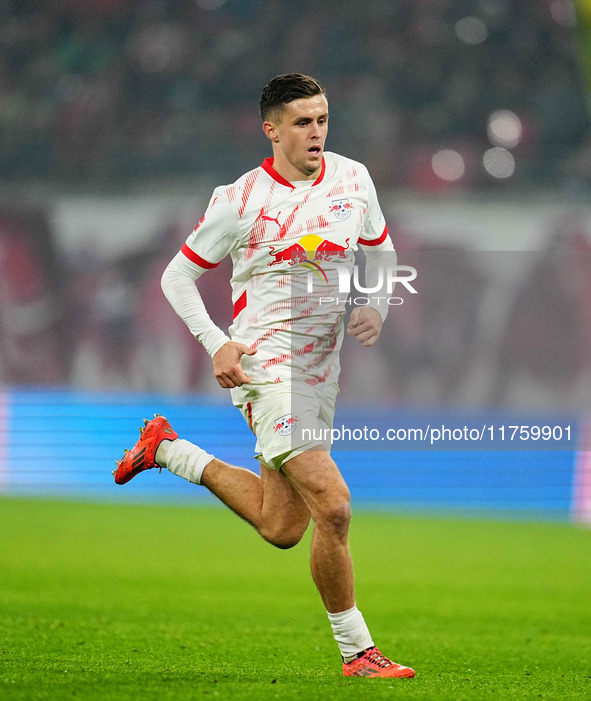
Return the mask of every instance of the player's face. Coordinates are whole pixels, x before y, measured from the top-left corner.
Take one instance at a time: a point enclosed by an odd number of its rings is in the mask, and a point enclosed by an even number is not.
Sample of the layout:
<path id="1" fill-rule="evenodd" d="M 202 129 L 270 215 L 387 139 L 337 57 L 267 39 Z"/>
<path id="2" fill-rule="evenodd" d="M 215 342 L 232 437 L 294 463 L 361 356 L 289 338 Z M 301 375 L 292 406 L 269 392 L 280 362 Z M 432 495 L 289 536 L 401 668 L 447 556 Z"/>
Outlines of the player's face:
<path id="1" fill-rule="evenodd" d="M 263 128 L 273 144 L 275 170 L 288 180 L 292 181 L 297 180 L 315 179 L 320 173 L 325 142 L 328 130 L 328 104 L 325 95 L 318 95 L 307 98 L 301 98 L 287 103 L 275 122 L 265 122 Z"/>

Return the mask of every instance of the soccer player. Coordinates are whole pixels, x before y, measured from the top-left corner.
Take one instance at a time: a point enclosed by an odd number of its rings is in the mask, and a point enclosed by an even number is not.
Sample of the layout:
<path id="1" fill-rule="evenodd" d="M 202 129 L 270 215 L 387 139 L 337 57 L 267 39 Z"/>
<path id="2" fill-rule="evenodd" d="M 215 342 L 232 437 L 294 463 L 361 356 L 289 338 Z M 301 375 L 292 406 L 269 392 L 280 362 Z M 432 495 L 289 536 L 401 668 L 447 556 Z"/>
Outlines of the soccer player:
<path id="1" fill-rule="evenodd" d="M 172 306 L 213 359 L 213 373 L 221 387 L 230 390 L 233 401 L 256 436 L 256 456 L 260 463 L 260 474 L 226 464 L 178 435 L 164 416 L 157 416 L 142 427 L 139 442 L 117 462 L 115 483 L 122 485 L 147 468 L 162 467 L 208 489 L 277 548 L 291 548 L 300 541 L 312 518 L 315 523 L 310 556 L 312 575 L 324 604 L 343 660 L 344 676 L 387 677 L 413 677 L 415 671 L 386 658 L 375 645 L 355 599 L 352 561 L 349 550 L 350 494 L 330 452 L 330 434 L 338 390 L 339 352 L 344 332 L 344 314 L 349 295 L 342 292 L 354 266 L 354 252 L 359 246 L 366 254 L 366 280 L 379 281 L 369 289 L 378 290 L 383 281 L 377 266 L 396 258 L 369 173 L 363 164 L 324 150 L 328 127 L 328 101 L 323 87 L 315 79 L 298 73 L 276 76 L 264 88 L 260 102 L 263 131 L 271 143 L 273 156 L 231 185 L 216 188 L 203 217 L 162 276 L 162 289 Z M 194 282 L 228 255 L 232 256 L 234 317 L 229 337 L 210 319 Z M 377 341 L 388 306 L 378 295 L 352 310 L 346 332 L 366 347 Z"/>

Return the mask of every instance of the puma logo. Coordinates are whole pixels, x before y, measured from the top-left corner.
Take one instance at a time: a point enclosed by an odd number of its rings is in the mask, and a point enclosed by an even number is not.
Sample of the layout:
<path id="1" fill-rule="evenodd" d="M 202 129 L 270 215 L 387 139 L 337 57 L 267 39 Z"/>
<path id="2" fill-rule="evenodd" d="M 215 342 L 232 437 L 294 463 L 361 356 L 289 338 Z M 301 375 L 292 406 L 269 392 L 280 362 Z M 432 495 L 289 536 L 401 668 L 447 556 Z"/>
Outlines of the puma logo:
<path id="1" fill-rule="evenodd" d="M 266 215 L 262 215 L 261 218 L 264 221 L 271 221 L 275 222 L 281 229 L 281 225 L 278 220 L 278 219 L 281 213 L 282 212 L 278 212 L 277 218 L 273 218 Z"/>

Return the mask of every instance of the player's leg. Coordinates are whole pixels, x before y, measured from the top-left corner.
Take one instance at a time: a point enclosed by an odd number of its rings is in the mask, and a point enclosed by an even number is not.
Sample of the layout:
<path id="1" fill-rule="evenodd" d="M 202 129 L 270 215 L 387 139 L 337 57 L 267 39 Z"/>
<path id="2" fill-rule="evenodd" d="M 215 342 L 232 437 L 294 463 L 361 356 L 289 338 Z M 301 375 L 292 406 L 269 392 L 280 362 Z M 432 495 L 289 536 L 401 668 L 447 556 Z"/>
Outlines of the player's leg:
<path id="1" fill-rule="evenodd" d="M 300 541 L 310 521 L 310 513 L 303 499 L 287 478 L 278 471 L 261 464 L 261 476 L 247 469 L 230 465 L 210 455 L 194 444 L 182 439 L 164 441 L 156 456 L 159 465 L 167 467 L 169 471 L 207 488 L 227 506 L 256 529 L 265 540 L 280 548 L 291 548 Z M 203 455 L 208 461 L 203 465 Z"/>
<path id="2" fill-rule="evenodd" d="M 306 504 L 298 492 L 286 477 L 278 471 L 261 464 L 261 477 L 246 469 L 231 466 L 214 458 L 206 467 L 203 473 L 201 482 L 226 505 L 255 528 L 264 539 L 280 548 L 291 548 L 300 541 L 310 521 L 310 512 Z"/>
<path id="3" fill-rule="evenodd" d="M 311 563 L 312 575 L 326 608 L 331 625 L 343 659 L 343 675 L 348 676 L 412 677 L 416 673 L 410 668 L 393 662 L 384 656 L 374 644 L 362 615 L 355 605 L 353 566 L 348 543 L 348 534 L 351 515 L 349 491 L 336 465 L 327 452 L 322 450 L 308 450 L 284 463 L 282 470 L 304 499 L 315 522 L 311 553 Z"/>
<path id="4" fill-rule="evenodd" d="M 332 613 L 347 610 L 354 605 L 353 567 L 348 542 L 348 534 L 351 515 L 349 490 L 336 465 L 327 452 L 320 450 L 309 450 L 289 460 L 283 466 L 282 471 L 301 495 L 307 505 L 315 524 L 312 543 L 311 558 L 312 575 L 327 610 Z"/>
<path id="5" fill-rule="evenodd" d="M 244 520 L 252 524 L 264 539 L 281 548 L 291 547 L 298 543 L 309 524 L 310 513 L 300 494 L 280 472 L 261 465 L 261 477 L 246 469 L 229 465 L 219 460 L 196 445 L 179 437 L 165 417 L 156 416 L 140 429 L 140 438 L 131 451 L 127 451 L 123 459 L 117 462 L 117 468 L 114 473 L 116 483 L 124 484 L 143 471 L 155 467 L 163 467 L 195 484 L 203 484 Z"/>

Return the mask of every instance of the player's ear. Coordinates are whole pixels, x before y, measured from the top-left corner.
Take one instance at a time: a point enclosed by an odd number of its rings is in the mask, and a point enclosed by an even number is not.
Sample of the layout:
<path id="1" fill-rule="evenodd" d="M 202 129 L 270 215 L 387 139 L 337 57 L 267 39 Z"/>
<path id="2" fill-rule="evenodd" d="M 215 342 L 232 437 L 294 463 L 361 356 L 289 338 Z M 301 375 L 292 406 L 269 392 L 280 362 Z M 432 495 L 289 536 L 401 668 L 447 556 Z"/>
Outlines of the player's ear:
<path id="1" fill-rule="evenodd" d="M 271 141 L 276 142 L 278 141 L 278 137 L 275 123 L 269 121 L 265 121 L 262 126 L 263 130 L 265 134 Z"/>

